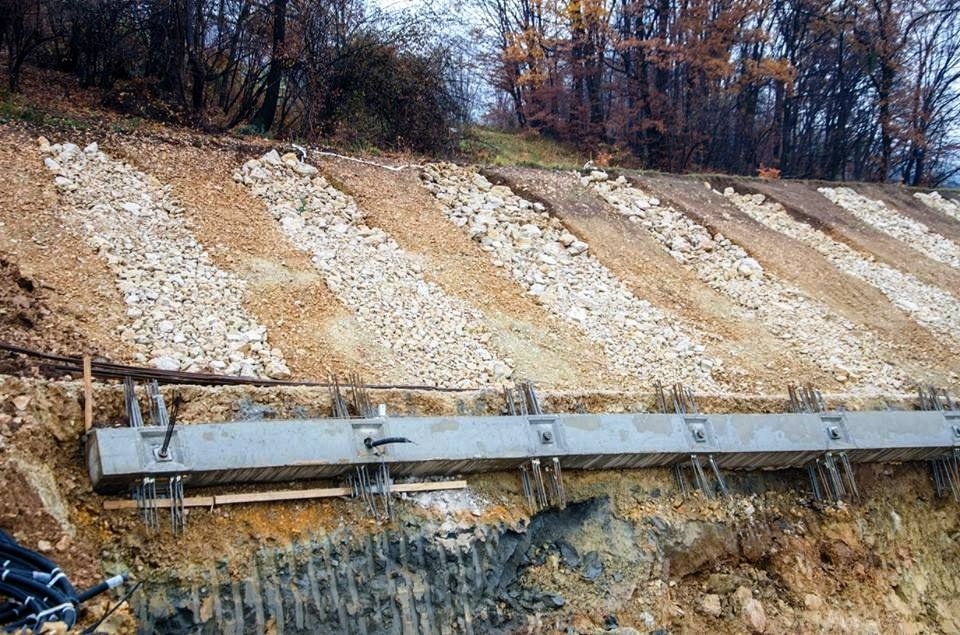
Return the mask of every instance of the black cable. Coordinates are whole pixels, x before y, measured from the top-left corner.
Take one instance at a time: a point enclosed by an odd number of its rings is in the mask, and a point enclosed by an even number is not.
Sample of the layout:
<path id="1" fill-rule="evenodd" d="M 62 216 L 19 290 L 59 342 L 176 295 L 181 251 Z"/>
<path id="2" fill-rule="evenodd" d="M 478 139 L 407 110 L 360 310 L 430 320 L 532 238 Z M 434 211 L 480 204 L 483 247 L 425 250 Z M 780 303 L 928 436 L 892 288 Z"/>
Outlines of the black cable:
<path id="1" fill-rule="evenodd" d="M 374 440 L 370 437 L 364 438 L 364 444 L 367 449 L 371 449 L 383 445 L 395 443 L 414 443 L 413 441 L 405 437 L 385 437 L 380 439 Z"/>
<path id="2" fill-rule="evenodd" d="M 139 581 L 133 585 L 115 605 L 111 608 L 93 625 L 82 631 L 81 635 L 90 635 L 95 632 L 96 628 L 100 626 L 112 613 L 131 597 L 134 592 L 142 585 L 142 581 Z"/>

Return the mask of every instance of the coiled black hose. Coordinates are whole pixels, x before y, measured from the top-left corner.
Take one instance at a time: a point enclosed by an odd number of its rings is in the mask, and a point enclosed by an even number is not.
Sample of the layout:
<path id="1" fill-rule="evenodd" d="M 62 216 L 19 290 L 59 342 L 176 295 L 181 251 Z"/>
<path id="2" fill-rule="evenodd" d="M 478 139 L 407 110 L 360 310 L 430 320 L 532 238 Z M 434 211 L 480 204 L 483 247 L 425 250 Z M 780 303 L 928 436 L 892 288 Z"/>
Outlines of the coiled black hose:
<path id="1" fill-rule="evenodd" d="M 63 622 L 70 630 L 76 623 L 79 605 L 85 601 L 107 590 L 120 585 L 126 580 L 126 575 L 115 576 L 78 594 L 66 575 L 51 561 L 37 553 L 18 545 L 8 534 L 0 530 L 0 601 L 0 628 L 7 632 L 19 632 L 28 629 L 38 633 L 46 622 Z"/>

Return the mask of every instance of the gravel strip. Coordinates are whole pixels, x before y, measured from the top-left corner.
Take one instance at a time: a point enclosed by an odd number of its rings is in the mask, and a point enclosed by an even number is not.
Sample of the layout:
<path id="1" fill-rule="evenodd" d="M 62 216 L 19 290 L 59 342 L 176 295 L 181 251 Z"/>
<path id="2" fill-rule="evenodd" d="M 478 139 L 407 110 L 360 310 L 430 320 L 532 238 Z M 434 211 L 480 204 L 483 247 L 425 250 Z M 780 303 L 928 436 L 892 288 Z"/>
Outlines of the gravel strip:
<path id="1" fill-rule="evenodd" d="M 841 382 L 851 382 L 867 392 L 890 390 L 903 386 L 903 378 L 898 370 L 883 361 L 889 351 L 873 335 L 765 271 L 744 249 L 720 234 L 711 235 L 708 230 L 685 215 L 630 185 L 623 176 L 611 181 L 604 172 L 594 171 L 583 179 L 617 211 L 650 232 L 679 263 L 696 274 L 706 284 L 733 299 L 789 347 Z"/>
<path id="2" fill-rule="evenodd" d="M 302 162 L 292 153 L 281 156 L 274 150 L 260 158 L 249 161 L 233 176 L 267 203 L 269 209 L 293 244 L 308 253 L 333 293 L 354 312 L 359 323 L 376 342 L 394 352 L 400 366 L 396 379 L 409 382 L 450 386 L 463 386 L 500 382 L 512 376 L 512 359 L 498 357 L 488 346 L 491 336 L 479 311 L 448 295 L 437 285 L 424 279 L 420 264 L 383 231 L 365 225 L 363 214 L 353 199 L 330 185 L 313 166 Z"/>
<path id="3" fill-rule="evenodd" d="M 912 275 L 878 262 L 805 223 L 796 220 L 789 215 L 780 204 L 766 200 L 763 194 L 739 194 L 729 187 L 722 193 L 748 216 L 774 230 L 780 232 L 813 248 L 823 255 L 841 271 L 866 282 L 881 291 L 898 307 L 910 315 L 913 319 L 934 331 L 956 338 L 960 333 L 960 301 L 940 288 L 924 283 Z"/>
<path id="4" fill-rule="evenodd" d="M 122 162 L 112 159 L 98 149 L 95 143 L 82 150 L 72 143 L 52 144 L 40 138 L 40 151 L 69 210 L 64 216 L 66 224 L 96 250 L 117 277 L 117 285 L 127 304 L 128 323 L 117 335 L 136 350 L 135 361 L 167 370 L 212 371 L 224 374 L 279 378 L 290 376 L 280 350 L 270 347 L 266 329 L 243 309 L 245 282 L 215 266 L 186 226 L 180 208 L 170 194 L 170 187 Z"/>
<path id="5" fill-rule="evenodd" d="M 474 169 L 448 164 L 429 164 L 421 174 L 425 185 L 442 204 L 447 217 L 489 252 L 493 264 L 504 269 L 539 303 L 554 314 L 579 328 L 586 336 L 602 345 L 613 368 L 641 383 L 651 383 L 656 380 L 686 382 L 702 390 L 717 389 L 717 383 L 710 375 L 719 363 L 705 355 L 705 347 L 698 343 L 699 336 L 690 329 L 679 326 L 675 319 L 634 296 L 624 284 L 589 252 L 589 245 L 571 234 L 560 221 L 546 212 L 542 204 L 528 201 L 514 194 L 508 187 L 494 186 Z"/>
<path id="6" fill-rule="evenodd" d="M 926 204 L 926 205 L 955 219 L 960 221 L 960 203 L 943 197 L 936 191 L 928 193 L 917 192 L 913 196 Z"/>
<path id="7" fill-rule="evenodd" d="M 867 198 L 846 187 L 832 188 L 823 187 L 817 190 L 834 203 L 875 228 L 897 239 L 909 244 L 931 258 L 960 269 L 960 246 L 932 231 L 924 224 L 888 208 L 883 202 Z"/>

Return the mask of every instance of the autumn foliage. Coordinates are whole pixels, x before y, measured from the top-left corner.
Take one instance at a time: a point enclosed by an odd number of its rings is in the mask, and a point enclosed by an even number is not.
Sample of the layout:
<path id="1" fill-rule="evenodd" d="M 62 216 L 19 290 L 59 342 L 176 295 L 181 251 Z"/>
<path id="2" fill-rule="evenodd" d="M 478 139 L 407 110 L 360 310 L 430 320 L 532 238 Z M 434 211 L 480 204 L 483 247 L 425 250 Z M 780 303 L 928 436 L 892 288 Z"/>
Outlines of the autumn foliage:
<path id="1" fill-rule="evenodd" d="M 960 99 L 960 8 L 955 0 L 510 0 L 475 0 L 487 18 L 493 81 L 501 94 L 500 106 L 520 128 L 532 128 L 588 149 L 624 153 L 642 166 L 674 171 L 715 170 L 755 175 L 762 165 L 767 175 L 837 179 L 902 179 L 915 184 L 942 181 L 955 170 Z"/>

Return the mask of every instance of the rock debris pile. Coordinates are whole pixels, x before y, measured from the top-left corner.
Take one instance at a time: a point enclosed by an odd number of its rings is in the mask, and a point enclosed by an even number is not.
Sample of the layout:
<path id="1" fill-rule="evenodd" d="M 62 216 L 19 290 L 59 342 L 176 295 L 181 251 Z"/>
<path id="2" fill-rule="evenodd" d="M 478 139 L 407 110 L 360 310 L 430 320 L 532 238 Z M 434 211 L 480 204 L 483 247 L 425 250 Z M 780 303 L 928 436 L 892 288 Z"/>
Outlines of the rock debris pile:
<path id="1" fill-rule="evenodd" d="M 960 205 L 957 201 L 944 198 L 936 191 L 928 193 L 918 192 L 913 195 L 918 199 L 928 206 L 949 216 L 960 221 Z"/>
<path id="2" fill-rule="evenodd" d="M 817 250 L 841 271 L 871 284 L 887 296 L 893 303 L 920 323 L 935 331 L 955 338 L 960 331 L 960 302 L 953 296 L 939 288 L 922 282 L 914 276 L 876 261 L 873 257 L 859 252 L 805 223 L 796 220 L 789 215 L 780 204 L 766 200 L 762 194 L 739 194 L 729 187 L 722 193 L 748 216 L 774 230 L 780 232 Z"/>
<path id="3" fill-rule="evenodd" d="M 437 285 L 424 279 L 421 266 L 381 229 L 369 227 L 354 200 L 330 185 L 314 166 L 304 163 L 293 153 L 282 155 L 273 150 L 262 157 L 246 162 L 234 176 L 235 180 L 250 186 L 255 194 L 264 200 L 286 234 L 297 247 L 312 255 L 312 263 L 323 273 L 327 285 L 343 303 L 354 311 L 361 325 L 384 346 L 393 350 L 404 380 L 441 385 L 471 385 L 503 381 L 512 375 L 512 359 L 498 357 L 488 346 L 491 336 L 477 310 L 448 295 Z M 383 365 L 395 363 L 384 359 Z"/>
<path id="4" fill-rule="evenodd" d="M 135 349 L 135 361 L 168 370 L 211 371 L 227 374 L 282 378 L 290 374 L 280 350 L 270 346 L 266 329 L 243 309 L 244 282 L 212 264 L 208 255 L 187 228 L 179 206 L 170 194 L 170 187 L 124 163 L 107 157 L 94 143 L 82 149 L 72 143 L 52 144 L 40 137 L 40 148 L 45 165 L 54 175 L 55 184 L 70 208 L 65 221 L 101 255 L 117 278 L 117 285 L 125 300 L 129 322 L 118 335 Z"/>
<path id="5" fill-rule="evenodd" d="M 677 261 L 695 273 L 706 284 L 733 299 L 786 344 L 833 376 L 839 382 L 849 382 L 869 390 L 888 389 L 900 386 L 903 380 L 897 370 L 881 361 L 885 350 L 875 337 L 767 272 L 742 248 L 719 233 L 713 234 L 681 212 L 663 204 L 633 186 L 622 176 L 612 181 L 605 172 L 594 171 L 584 180 L 619 213 L 625 215 L 652 234 Z"/>
<path id="6" fill-rule="evenodd" d="M 709 375 L 718 363 L 705 355 L 705 348 L 691 330 L 678 327 L 675 320 L 645 301 L 639 299 L 589 252 L 589 246 L 568 231 L 559 220 L 547 213 L 542 204 L 528 201 L 514 194 L 507 186 L 494 186 L 474 169 L 448 164 L 429 164 L 421 175 L 426 186 L 443 205 L 445 215 L 490 253 L 494 265 L 503 268 L 537 301 L 554 314 L 580 328 L 588 337 L 602 345 L 612 367 L 641 381 L 651 381 L 657 379 L 683 381 L 703 389 L 717 387 Z"/>
<path id="7" fill-rule="evenodd" d="M 856 217 L 882 232 L 910 244 L 930 258 L 960 269 L 960 246 L 932 231 L 924 224 L 887 207 L 883 202 L 867 198 L 846 187 L 830 188 L 824 187 L 817 190 L 835 204 L 850 212 Z"/>

